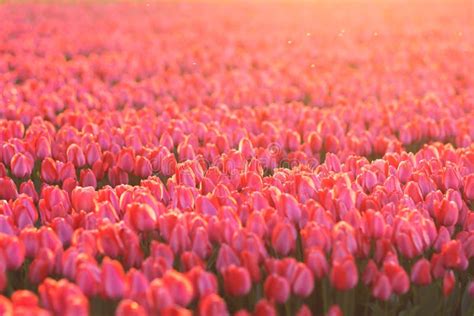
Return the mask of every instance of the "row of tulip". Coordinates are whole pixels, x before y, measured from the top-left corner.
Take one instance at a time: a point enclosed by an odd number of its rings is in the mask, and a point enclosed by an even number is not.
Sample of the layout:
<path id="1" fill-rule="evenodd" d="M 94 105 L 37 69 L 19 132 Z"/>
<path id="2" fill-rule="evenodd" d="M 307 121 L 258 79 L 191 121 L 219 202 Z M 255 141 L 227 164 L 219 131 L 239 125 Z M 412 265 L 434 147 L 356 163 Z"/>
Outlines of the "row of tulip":
<path id="1" fill-rule="evenodd" d="M 425 6 L 413 3 L 414 12 L 396 6 L 384 24 L 379 21 L 390 3 L 358 7 L 340 3 L 338 11 L 320 4 L 170 4 L 114 4 L 6 4 L 0 6 L 0 287 L 0 315 L 300 315 L 473 315 L 474 309 L 474 82 L 470 74 L 472 44 L 464 40 L 472 34 L 460 3 Z M 419 10 L 429 10 L 429 18 L 418 21 Z M 444 12 L 450 12 L 459 18 L 444 21 Z M 398 28 L 409 16 L 409 28 Z M 317 9 L 316 19 L 306 13 Z"/>

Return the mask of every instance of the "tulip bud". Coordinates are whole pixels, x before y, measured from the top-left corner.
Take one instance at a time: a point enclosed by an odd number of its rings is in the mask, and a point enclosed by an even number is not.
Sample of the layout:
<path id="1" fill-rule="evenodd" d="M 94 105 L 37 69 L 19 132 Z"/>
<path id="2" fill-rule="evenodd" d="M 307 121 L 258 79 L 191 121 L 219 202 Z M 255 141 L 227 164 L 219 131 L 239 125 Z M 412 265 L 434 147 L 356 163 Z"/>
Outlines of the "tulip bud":
<path id="1" fill-rule="evenodd" d="M 358 273 L 357 268 L 353 259 L 351 258 L 346 258 L 341 261 L 337 260 L 338 261 L 333 262 L 332 269 L 330 275 L 331 284 L 337 289 L 342 291 L 351 289 L 357 284 L 358 280 Z"/>
<path id="2" fill-rule="evenodd" d="M 83 210 L 88 213 L 93 211 L 95 207 L 95 201 L 97 194 L 93 187 L 77 187 L 72 190 L 71 196 L 71 200 L 73 208 L 77 211 Z"/>
<path id="3" fill-rule="evenodd" d="M 367 264 L 365 268 L 362 276 L 362 280 L 364 284 L 364 285 L 368 286 L 372 284 L 376 278 L 376 277 L 378 273 L 378 269 L 375 263 L 372 259 L 370 259 Z"/>
<path id="4" fill-rule="evenodd" d="M 278 315 L 274 305 L 264 299 L 262 299 L 255 305 L 255 310 L 253 314 L 255 316 L 276 316 Z"/>
<path id="5" fill-rule="evenodd" d="M 26 155 L 21 153 L 17 153 L 12 157 L 11 164 L 11 170 L 13 175 L 18 178 L 22 178 L 29 177 L 31 174 L 34 164 L 34 162 L 32 158 L 28 155 Z"/>
<path id="6" fill-rule="evenodd" d="M 468 174 L 464 179 L 464 188 L 463 190 L 465 195 L 467 199 L 473 201 L 474 199 L 474 174 Z"/>
<path id="7" fill-rule="evenodd" d="M 152 175 L 153 169 L 152 171 L 152 166 L 149 160 L 145 157 L 141 156 L 137 156 L 135 161 L 134 170 L 134 174 L 139 177 L 142 178 L 147 178 Z"/>
<path id="8" fill-rule="evenodd" d="M 48 157 L 48 158 L 44 159 L 41 164 L 41 176 L 42 180 L 50 184 L 53 184 L 57 182 L 59 177 L 56 162 L 52 159 Z"/>
<path id="9" fill-rule="evenodd" d="M 392 289 L 391 284 L 388 277 L 385 274 L 381 273 L 376 278 L 373 285 L 372 291 L 372 295 L 376 298 L 384 301 L 388 300 L 392 293 Z"/>
<path id="10" fill-rule="evenodd" d="M 153 209 L 147 204 L 134 202 L 127 205 L 125 214 L 124 219 L 125 223 L 135 230 L 140 231 L 150 231 L 154 229 L 157 223 L 157 215 Z"/>
<path id="11" fill-rule="evenodd" d="M 122 266 L 119 261 L 113 260 L 105 257 L 102 263 L 101 271 L 102 287 L 104 296 L 110 299 L 118 299 L 123 297 L 126 292 L 126 280 L 124 271 Z"/>
<path id="12" fill-rule="evenodd" d="M 443 294 L 445 297 L 449 296 L 452 292 L 454 288 L 456 280 L 455 277 L 454 272 L 451 270 L 447 271 L 446 272 L 443 279 Z"/>
<path id="13" fill-rule="evenodd" d="M 154 279 L 150 284 L 147 291 L 147 301 L 149 306 L 152 311 L 156 314 L 168 307 L 172 306 L 174 304 L 173 299 L 168 289 L 164 285 L 161 279 Z"/>
<path id="14" fill-rule="evenodd" d="M 294 227 L 288 223 L 282 222 L 277 224 L 273 230 L 272 235 L 272 245 L 276 252 L 280 255 L 285 256 L 289 254 L 293 250 L 295 246 L 296 237 L 296 233 Z"/>
<path id="15" fill-rule="evenodd" d="M 314 278 L 312 273 L 310 269 L 303 263 L 298 263 L 295 270 L 294 276 L 292 282 L 292 289 L 294 294 L 301 297 L 308 297 L 312 293 L 314 286 Z"/>
<path id="16" fill-rule="evenodd" d="M 193 284 L 196 293 L 198 297 L 203 297 L 210 294 L 217 293 L 218 291 L 217 279 L 215 274 L 206 271 L 201 267 L 193 267 L 188 273 L 188 275 Z"/>
<path id="17" fill-rule="evenodd" d="M 182 252 L 190 249 L 191 243 L 188 232 L 186 228 L 182 223 L 177 223 L 179 224 L 176 224 L 171 234 L 169 242 L 170 246 L 174 253 L 175 254 L 179 254 Z"/>
<path id="18" fill-rule="evenodd" d="M 18 194 L 16 186 L 12 179 L 8 177 L 2 177 L 4 178 L 0 178 L 0 199 L 8 200 L 15 199 L 17 199 L 16 198 Z"/>
<path id="19" fill-rule="evenodd" d="M 94 190 L 97 186 L 97 180 L 95 175 L 91 169 L 85 169 L 80 171 L 80 185 L 83 187 L 87 187 L 89 186 L 94 188 Z"/>
<path id="20" fill-rule="evenodd" d="M 247 269 L 232 265 L 225 269 L 223 273 L 224 285 L 225 291 L 229 294 L 233 296 L 241 296 L 245 295 L 250 291 L 251 285 L 251 279 Z"/>
<path id="21" fill-rule="evenodd" d="M 194 289 L 191 282 L 185 275 L 174 270 L 168 270 L 165 274 L 162 279 L 164 286 L 167 288 L 173 299 L 176 303 L 182 306 L 187 306 L 191 302 L 194 297 Z"/>
<path id="22" fill-rule="evenodd" d="M 423 258 L 417 261 L 412 267 L 411 274 L 411 281 L 417 285 L 426 285 L 430 284 L 432 280 L 431 273 L 431 267 L 430 263 L 427 259 Z"/>
<path id="23" fill-rule="evenodd" d="M 474 281 L 471 281 L 468 285 L 467 287 L 468 291 L 468 293 L 471 299 L 473 299 L 474 297 Z"/>
<path id="24" fill-rule="evenodd" d="M 296 224 L 300 222 L 301 216 L 301 210 L 295 197 L 289 194 L 283 193 L 279 196 L 277 207 L 279 214 L 284 215 L 292 222 Z"/>
<path id="25" fill-rule="evenodd" d="M 264 284 L 264 288 L 265 296 L 271 301 L 278 303 L 285 303 L 288 298 L 290 294 L 290 287 L 286 279 L 275 274 L 270 274 L 266 279 Z"/>
<path id="26" fill-rule="evenodd" d="M 87 263 L 81 263 L 77 268 L 74 278 L 75 282 L 85 295 L 90 296 L 94 296 L 99 294 L 99 290 L 101 285 L 101 269 L 94 263 L 85 262 Z"/>
<path id="27" fill-rule="evenodd" d="M 459 210 L 455 202 L 444 199 L 440 203 L 436 201 L 434 203 L 434 211 L 437 222 L 441 225 L 448 226 L 452 226 L 456 224 L 458 220 L 459 214 Z"/>
<path id="28" fill-rule="evenodd" d="M 117 307 L 115 314 L 117 316 L 146 316 L 147 314 L 146 310 L 136 302 L 132 300 L 128 299 L 125 299 L 121 301 Z"/>
<path id="29" fill-rule="evenodd" d="M 86 146 L 85 154 L 87 163 L 89 166 L 93 166 L 95 162 L 100 160 L 101 156 L 101 149 L 99 144 L 94 142 L 91 143 Z"/>
<path id="30" fill-rule="evenodd" d="M 331 305 L 326 316 L 343 316 L 343 313 L 341 309 L 338 305 Z"/>
<path id="31" fill-rule="evenodd" d="M 46 158 L 51 156 L 51 144 L 49 140 L 45 137 L 44 136 L 40 136 L 36 141 L 36 151 L 35 149 L 36 158 L 42 160 Z"/>
<path id="32" fill-rule="evenodd" d="M 84 166 L 86 161 L 85 162 L 85 157 L 82 149 L 76 144 L 71 144 L 67 149 L 67 154 L 66 152 L 68 162 L 72 162 L 76 168 L 79 168 Z"/>
<path id="33" fill-rule="evenodd" d="M 221 297 L 216 294 L 211 294 L 202 298 L 199 302 L 198 311 L 199 309 L 199 315 L 220 316 L 225 316 L 229 315 L 225 301 Z"/>

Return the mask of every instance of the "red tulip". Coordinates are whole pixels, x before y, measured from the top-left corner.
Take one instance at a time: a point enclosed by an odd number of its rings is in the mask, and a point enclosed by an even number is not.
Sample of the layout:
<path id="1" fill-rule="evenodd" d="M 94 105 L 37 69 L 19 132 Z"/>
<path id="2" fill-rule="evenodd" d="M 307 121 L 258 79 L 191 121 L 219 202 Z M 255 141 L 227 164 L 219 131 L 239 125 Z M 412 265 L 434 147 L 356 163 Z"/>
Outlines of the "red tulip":
<path id="1" fill-rule="evenodd" d="M 278 303 L 282 303 L 286 302 L 290 294 L 290 288 L 289 284 L 286 279 L 275 274 L 272 274 L 267 277 L 264 284 L 264 288 L 265 296 L 270 300 Z"/>
<path id="2" fill-rule="evenodd" d="M 34 165 L 34 162 L 32 158 L 28 155 L 23 154 L 21 153 L 17 153 L 12 157 L 11 164 L 11 170 L 13 175 L 18 178 L 24 178 L 30 176 Z"/>
<path id="3" fill-rule="evenodd" d="M 184 251 L 189 250 L 191 243 L 188 232 L 185 226 L 180 223 L 178 223 L 174 228 L 171 234 L 169 242 L 171 248 L 175 254 L 179 254 L 183 252 Z"/>
<path id="4" fill-rule="evenodd" d="M 255 309 L 253 315 L 256 316 L 274 316 L 278 315 L 276 310 L 273 304 L 264 299 L 262 299 L 255 305 Z"/>
<path id="5" fill-rule="evenodd" d="M 33 181 L 29 180 L 20 184 L 20 194 L 24 194 L 28 196 L 32 199 L 34 203 L 37 203 L 39 199 L 38 192 L 37 192 L 34 184 Z"/>
<path id="6" fill-rule="evenodd" d="M 88 315 L 89 309 L 89 304 L 87 299 L 76 285 L 70 283 L 64 279 L 57 281 L 47 278 L 38 288 L 38 290 L 41 301 L 41 305 L 55 314 L 76 315 Z"/>
<path id="7" fill-rule="evenodd" d="M 16 186 L 12 179 L 11 179 L 7 177 L 2 177 L 4 178 L 0 178 L 0 199 L 10 200 L 16 198 L 18 194 Z"/>
<path id="8" fill-rule="evenodd" d="M 38 213 L 32 199 L 29 197 L 23 195 L 19 195 L 21 196 L 13 202 L 13 216 L 17 225 L 21 229 L 28 226 L 34 226 L 38 218 Z"/>
<path id="9" fill-rule="evenodd" d="M 157 221 L 157 215 L 153 209 L 147 204 L 139 203 L 133 202 L 135 203 L 128 204 L 125 212 L 124 221 L 132 228 L 138 231 L 149 231 L 154 229 L 156 225 Z"/>
<path id="10" fill-rule="evenodd" d="M 474 174 L 469 174 L 471 175 L 467 175 L 464 179 L 464 185 L 463 183 L 464 188 L 464 190 L 463 188 L 464 194 L 468 200 L 474 200 Z"/>
<path id="11" fill-rule="evenodd" d="M 358 275 L 357 268 L 355 264 L 353 259 L 348 258 L 341 261 L 337 261 L 333 262 L 332 267 L 330 274 L 330 279 L 333 286 L 337 289 L 342 291 L 351 289 L 357 284 L 358 280 Z"/>
<path id="12" fill-rule="evenodd" d="M 173 299 L 168 289 L 164 285 L 161 279 L 154 279 L 150 284 L 147 291 L 147 301 L 149 306 L 152 311 L 156 314 L 168 307 L 172 306 L 174 304 Z"/>
<path id="13" fill-rule="evenodd" d="M 94 164 L 95 163 L 100 160 L 101 156 L 101 149 L 99 144 L 94 142 L 89 144 L 88 144 L 85 151 L 85 155 L 87 163 L 89 166 L 93 166 Z"/>
<path id="14" fill-rule="evenodd" d="M 372 295 L 376 298 L 385 301 L 389 299 L 392 293 L 392 287 L 388 277 L 384 274 L 383 273 L 379 273 L 379 275 L 375 278 L 372 290 Z"/>
<path id="15" fill-rule="evenodd" d="M 279 255 L 285 256 L 289 254 L 293 250 L 295 246 L 296 237 L 296 233 L 294 227 L 288 223 L 282 222 L 277 224 L 273 230 L 272 235 L 272 246 Z"/>
<path id="16" fill-rule="evenodd" d="M 134 174 L 139 177 L 142 178 L 146 178 L 150 176 L 151 176 L 153 169 L 152 171 L 152 166 L 149 160 L 145 157 L 141 156 L 137 156 L 135 161 L 134 170 Z"/>
<path id="17" fill-rule="evenodd" d="M 48 137 L 41 136 L 36 140 L 35 147 L 36 151 L 35 149 L 36 158 L 43 160 L 44 159 L 51 156 L 51 142 L 46 138 Z"/>
<path id="18" fill-rule="evenodd" d="M 221 273 L 230 266 L 232 265 L 236 265 L 236 266 L 240 265 L 240 260 L 233 250 L 226 244 L 222 244 L 219 250 L 218 257 L 217 256 L 216 266 L 217 270 Z"/>
<path id="19" fill-rule="evenodd" d="M 88 187 L 89 186 L 94 188 L 94 190 L 97 186 L 97 180 L 95 175 L 91 169 L 82 169 L 80 173 L 80 185 L 84 187 Z"/>
<path id="20" fill-rule="evenodd" d="M 102 283 L 101 276 L 101 270 L 96 264 L 84 262 L 79 264 L 78 265 L 74 278 L 75 282 L 85 295 L 89 296 L 93 296 L 98 295 Z"/>
<path id="21" fill-rule="evenodd" d="M 367 264 L 365 268 L 362 277 L 363 284 L 367 286 L 372 284 L 376 278 L 378 273 L 378 269 L 375 263 L 372 259 L 370 259 Z"/>
<path id="22" fill-rule="evenodd" d="M 28 276 L 30 282 L 34 284 L 38 284 L 54 271 L 55 264 L 55 260 L 54 253 L 50 250 L 45 248 L 41 248 L 35 258 L 31 263 L 29 267 Z"/>
<path id="23" fill-rule="evenodd" d="M 459 214 L 459 210 L 455 202 L 444 199 L 439 203 L 435 201 L 434 206 L 434 210 L 437 222 L 441 225 L 448 226 L 452 226 L 456 224 L 458 220 Z"/>
<path id="24" fill-rule="evenodd" d="M 451 270 L 447 271 L 446 272 L 443 279 L 443 295 L 445 296 L 449 296 L 452 292 L 454 288 L 456 280 L 455 277 L 454 272 Z"/>
<path id="25" fill-rule="evenodd" d="M 296 316 L 311 316 L 313 315 L 308 305 L 305 304 L 301 306 L 296 314 Z"/>
<path id="26" fill-rule="evenodd" d="M 76 168 L 79 168 L 84 166 L 86 161 L 85 162 L 85 157 L 82 149 L 76 144 L 71 144 L 67 149 L 67 160 L 68 162 L 72 162 Z"/>
<path id="27" fill-rule="evenodd" d="M 343 313 L 341 309 L 338 305 L 332 305 L 329 309 L 326 315 L 327 316 L 343 316 Z"/>
<path id="28" fill-rule="evenodd" d="M 147 314 L 146 310 L 136 302 L 132 300 L 128 299 L 124 299 L 118 305 L 116 310 L 115 315 L 120 316 L 146 316 Z"/>
<path id="29" fill-rule="evenodd" d="M 442 253 L 444 266 L 448 268 L 460 268 L 464 263 L 466 259 L 465 254 L 460 241 L 458 240 L 453 240 L 444 244 L 442 248 Z"/>
<path id="30" fill-rule="evenodd" d="M 34 293 L 27 290 L 16 290 L 12 295 L 11 299 L 12 301 L 15 305 L 15 307 L 19 306 L 28 307 L 34 307 L 38 306 L 38 298 Z"/>
<path id="31" fill-rule="evenodd" d="M 129 148 L 122 148 L 117 157 L 117 166 L 123 171 L 130 173 L 133 171 L 135 163 L 135 157 L 133 149 Z"/>
<path id="32" fill-rule="evenodd" d="M 417 285 L 426 285 L 430 284 L 432 280 L 431 273 L 431 267 L 430 263 L 427 259 L 423 258 L 417 261 L 413 266 L 411 272 L 411 281 Z"/>
<path id="33" fill-rule="evenodd" d="M 383 265 L 383 271 L 385 275 L 387 275 L 390 281 L 393 292 L 399 295 L 404 294 L 409 291 L 410 285 L 410 281 L 407 272 L 399 265 L 395 262 L 385 261 Z"/>
<path id="34" fill-rule="evenodd" d="M 291 195 L 284 193 L 279 196 L 278 200 L 277 209 L 280 214 L 285 216 L 292 222 L 296 224 L 298 224 L 301 218 L 301 210 L 296 199 Z"/>
<path id="35" fill-rule="evenodd" d="M 111 299 L 115 299 L 122 298 L 126 292 L 126 283 L 125 274 L 122 266 L 119 261 L 108 259 L 110 258 L 105 257 L 102 263 L 101 272 L 102 287 L 104 296 Z"/>
<path id="36" fill-rule="evenodd" d="M 474 281 L 470 281 L 472 282 L 469 282 L 467 287 L 469 295 L 472 298 L 474 298 Z"/>
<path id="37" fill-rule="evenodd" d="M 229 315 L 225 301 L 219 296 L 215 294 L 211 294 L 202 298 L 199 302 L 198 311 L 199 309 L 199 315 L 220 316 L 224 316 Z"/>
<path id="38" fill-rule="evenodd" d="M 21 240 L 16 237 L 7 236 L 0 234 L 0 250 L 4 253 L 6 260 L 6 267 L 11 270 L 15 270 L 19 268 L 23 264 L 25 257 L 25 248 Z"/>
<path id="39" fill-rule="evenodd" d="M 226 292 L 233 296 L 241 296 L 245 295 L 250 291 L 251 285 L 251 279 L 247 269 L 231 265 L 223 271 L 224 287 Z"/>
<path id="40" fill-rule="evenodd" d="M 205 271 L 202 267 L 194 267 L 187 273 L 192 282 L 196 292 L 197 296 L 202 297 L 207 296 L 205 295 L 213 294 L 218 292 L 217 281 L 216 277 L 213 273 Z"/>
<path id="41" fill-rule="evenodd" d="M 292 290 L 295 295 L 302 297 L 308 297 L 312 293 L 314 286 L 314 278 L 312 273 L 310 269 L 303 263 L 297 263 L 294 275 L 292 282 Z"/>
<path id="42" fill-rule="evenodd" d="M 93 187 L 76 187 L 71 194 L 71 200 L 73 208 L 77 211 L 83 210 L 87 212 L 92 212 L 94 209 L 94 205 L 97 194 Z"/>
<path id="43" fill-rule="evenodd" d="M 187 306 L 191 302 L 194 297 L 194 289 L 191 282 L 185 275 L 178 272 L 174 270 L 168 270 L 163 277 L 163 282 L 164 286 L 168 289 L 174 301 L 178 304 L 182 306 Z"/>
<path id="44" fill-rule="evenodd" d="M 13 304 L 10 302 L 11 301 L 2 295 L 0 295 L 0 314 L 5 315 L 14 315 L 13 310 Z"/>

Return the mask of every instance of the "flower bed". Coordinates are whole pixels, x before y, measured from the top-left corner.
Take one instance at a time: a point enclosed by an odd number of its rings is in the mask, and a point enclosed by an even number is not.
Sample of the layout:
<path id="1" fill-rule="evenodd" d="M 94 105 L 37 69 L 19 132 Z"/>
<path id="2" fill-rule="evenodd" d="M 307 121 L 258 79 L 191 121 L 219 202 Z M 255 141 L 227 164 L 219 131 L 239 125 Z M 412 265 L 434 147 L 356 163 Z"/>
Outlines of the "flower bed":
<path id="1" fill-rule="evenodd" d="M 398 4 L 390 1 L 378 3 L 176 3 L 0 4 L 0 246 L 0 315 L 332 315 L 472 315 L 474 311 L 474 139 L 474 34 L 468 1 Z"/>

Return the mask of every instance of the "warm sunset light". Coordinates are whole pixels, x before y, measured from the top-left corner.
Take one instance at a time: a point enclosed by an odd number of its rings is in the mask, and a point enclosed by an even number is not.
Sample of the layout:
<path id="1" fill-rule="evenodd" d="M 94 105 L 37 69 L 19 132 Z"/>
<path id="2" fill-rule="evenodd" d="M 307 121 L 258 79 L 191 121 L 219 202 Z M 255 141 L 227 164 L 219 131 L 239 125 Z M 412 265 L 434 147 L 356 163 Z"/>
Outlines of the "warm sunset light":
<path id="1" fill-rule="evenodd" d="M 276 316 L 474 316 L 474 3 L 469 0 L 424 0 L 190 1 L 25 1 L 0 1 L 0 316 L 79 316 L 83 315 L 152 316 Z"/>

